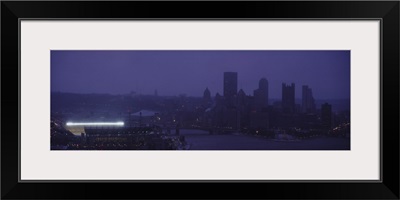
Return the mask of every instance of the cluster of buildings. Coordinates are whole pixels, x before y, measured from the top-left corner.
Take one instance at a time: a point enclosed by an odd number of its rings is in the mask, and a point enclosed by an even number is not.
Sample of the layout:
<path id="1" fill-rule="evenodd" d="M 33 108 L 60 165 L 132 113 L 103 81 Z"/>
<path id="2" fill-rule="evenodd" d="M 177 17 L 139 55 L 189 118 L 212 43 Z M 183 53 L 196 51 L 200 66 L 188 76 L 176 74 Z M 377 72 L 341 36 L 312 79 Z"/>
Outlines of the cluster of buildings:
<path id="1" fill-rule="evenodd" d="M 225 72 L 223 80 L 223 95 L 216 94 L 214 101 L 208 88 L 204 91 L 203 98 L 203 106 L 207 108 L 203 119 L 204 123 L 203 126 L 226 130 L 230 130 L 256 129 L 260 130 L 294 128 L 311 129 L 330 129 L 332 126 L 332 106 L 326 103 L 322 105 L 320 109 L 317 110 L 311 87 L 306 85 L 302 86 L 302 105 L 296 104 L 295 97 L 295 84 L 282 84 L 282 96 L 281 101 L 277 101 L 272 104 L 269 101 L 269 89 L 268 80 L 264 78 L 259 79 L 258 88 L 254 90 L 253 95 L 246 94 L 242 89 L 238 90 L 238 76 L 237 72 Z"/>
<path id="2" fill-rule="evenodd" d="M 238 72 L 223 72 L 223 91 L 222 95 L 218 93 L 213 97 L 210 90 L 206 87 L 202 98 L 196 97 L 188 97 L 184 95 L 176 96 L 158 96 L 157 89 L 153 96 L 134 95 L 122 96 L 103 95 L 53 94 L 52 98 L 56 103 L 59 99 L 66 100 L 58 104 L 52 104 L 52 124 L 51 129 L 52 149 L 137 149 L 184 149 L 186 144 L 184 136 L 179 133 L 185 129 L 197 129 L 210 131 L 210 133 L 238 132 L 275 137 L 275 133 L 285 132 L 300 138 L 306 138 L 324 133 L 349 134 L 350 126 L 347 116 L 333 118 L 332 106 L 326 103 L 317 108 L 312 89 L 306 85 L 302 86 L 301 101 L 296 102 L 295 93 L 295 83 L 287 84 L 282 82 L 282 94 L 281 99 L 272 101 L 269 97 L 269 84 L 267 79 L 261 78 L 258 82 L 258 88 L 255 88 L 252 94 L 246 94 L 243 90 L 238 88 Z M 62 121 L 55 118 L 57 113 L 65 119 L 103 121 L 120 119 L 126 123 L 123 127 L 111 128 L 83 126 L 75 134 L 81 134 L 81 140 L 71 136 L 74 130 L 69 126 L 67 131 L 61 127 Z M 335 119 L 338 123 L 333 123 Z"/>

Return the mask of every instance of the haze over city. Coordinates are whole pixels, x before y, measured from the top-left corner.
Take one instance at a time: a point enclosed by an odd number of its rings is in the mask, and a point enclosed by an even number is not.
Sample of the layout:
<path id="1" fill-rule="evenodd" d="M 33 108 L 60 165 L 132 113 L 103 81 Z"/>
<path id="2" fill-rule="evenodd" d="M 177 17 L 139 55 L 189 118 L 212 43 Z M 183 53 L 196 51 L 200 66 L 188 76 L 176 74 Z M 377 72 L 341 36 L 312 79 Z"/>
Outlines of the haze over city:
<path id="1" fill-rule="evenodd" d="M 222 74 L 227 71 L 233 71 L 238 73 L 238 89 L 242 89 L 247 94 L 252 94 L 254 89 L 258 88 L 258 81 L 262 78 L 266 78 L 269 83 L 269 98 L 281 98 L 281 86 L 284 82 L 288 84 L 295 83 L 296 87 L 295 98 L 301 98 L 301 85 L 308 85 L 313 89 L 314 99 L 350 99 L 350 51 L 249 51 L 245 50 L 229 51 L 185 51 L 138 51 L 134 50 L 124 51 L 99 51 L 87 50 L 72 51 L 52 50 L 51 55 L 51 91 L 78 93 L 93 93 L 126 94 L 133 91 L 139 94 L 152 95 L 156 89 L 159 96 L 174 96 L 182 94 L 199 97 L 203 95 L 204 88 L 208 87 L 213 97 L 217 92 L 221 95 L 223 91 L 222 82 Z"/>
<path id="2" fill-rule="evenodd" d="M 209 50 L 117 51 L 58 51 L 51 51 L 51 109 L 50 132 L 52 150 L 350 150 L 350 51 L 287 51 Z"/>

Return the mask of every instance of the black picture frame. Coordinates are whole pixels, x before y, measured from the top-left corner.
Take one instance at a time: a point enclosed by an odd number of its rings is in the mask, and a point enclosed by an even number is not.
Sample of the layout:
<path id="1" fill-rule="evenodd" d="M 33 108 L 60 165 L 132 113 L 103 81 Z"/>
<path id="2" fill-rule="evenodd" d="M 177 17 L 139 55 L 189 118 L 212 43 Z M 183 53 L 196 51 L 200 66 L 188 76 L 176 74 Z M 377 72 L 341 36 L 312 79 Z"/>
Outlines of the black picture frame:
<path id="1" fill-rule="evenodd" d="M 400 3 L 396 1 L 286 1 L 256 1 L 252 2 L 226 1 L 215 2 L 207 1 L 198 2 L 134 1 L 24 1 L 1 1 L 1 55 L 2 101 L 1 130 L 1 199 L 8 199 L 120 199 L 124 198 L 147 199 L 181 198 L 190 199 L 211 198 L 242 199 L 257 198 L 280 199 L 399 199 L 399 13 Z M 352 19 L 377 19 L 381 20 L 381 113 L 381 144 L 382 148 L 381 167 L 382 180 L 378 182 L 359 181 L 355 182 L 297 182 L 277 181 L 273 182 L 231 181 L 184 181 L 179 182 L 163 181 L 133 182 L 79 182 L 75 181 L 53 182 L 19 182 L 19 157 L 20 105 L 19 54 L 19 23 L 21 18 L 26 19 L 160 19 L 204 20 L 225 19 L 333 19 L 341 20 Z"/>

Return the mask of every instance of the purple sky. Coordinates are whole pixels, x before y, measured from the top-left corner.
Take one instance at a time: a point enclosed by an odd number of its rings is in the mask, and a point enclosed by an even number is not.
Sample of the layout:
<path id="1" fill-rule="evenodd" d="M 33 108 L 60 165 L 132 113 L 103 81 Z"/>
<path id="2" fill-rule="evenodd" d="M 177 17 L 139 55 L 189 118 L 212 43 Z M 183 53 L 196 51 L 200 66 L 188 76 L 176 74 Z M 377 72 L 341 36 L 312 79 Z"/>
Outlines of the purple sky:
<path id="1" fill-rule="evenodd" d="M 159 96 L 186 94 L 190 96 L 202 96 L 207 86 L 214 97 L 216 92 L 223 93 L 223 72 L 230 71 L 238 72 L 238 89 L 243 89 L 245 93 L 253 95 L 253 91 L 258 87 L 259 80 L 264 77 L 269 81 L 269 98 L 281 98 L 281 88 L 283 82 L 296 84 L 296 98 L 301 98 L 301 85 L 308 85 L 312 88 L 314 99 L 335 99 L 350 98 L 350 51 L 250 51 L 246 50 L 228 51 L 155 51 L 151 50 L 147 51 L 62 51 L 51 51 L 51 91 L 82 93 L 97 93 L 126 94 L 132 91 L 142 94 L 153 94 L 157 88 Z"/>

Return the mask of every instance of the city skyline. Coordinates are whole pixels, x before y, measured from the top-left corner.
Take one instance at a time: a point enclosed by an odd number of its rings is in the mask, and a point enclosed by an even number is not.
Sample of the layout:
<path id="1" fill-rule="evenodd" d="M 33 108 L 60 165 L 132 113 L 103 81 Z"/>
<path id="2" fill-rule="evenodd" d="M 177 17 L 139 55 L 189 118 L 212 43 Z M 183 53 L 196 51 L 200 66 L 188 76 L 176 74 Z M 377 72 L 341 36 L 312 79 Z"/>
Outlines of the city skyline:
<path id="1" fill-rule="evenodd" d="M 282 83 L 295 83 L 295 99 L 302 99 L 302 86 L 307 85 L 312 88 L 315 99 L 350 99 L 350 51 L 345 51 L 51 51 L 51 92 L 126 94 L 132 91 L 140 94 L 151 95 L 157 93 L 161 96 L 173 96 L 184 94 L 190 96 L 201 97 L 207 87 L 214 98 L 217 92 L 223 96 L 223 73 L 233 71 L 237 73 L 238 84 L 237 91 L 242 90 L 248 95 L 253 95 L 253 91 L 259 87 L 259 81 L 264 78 L 268 81 L 269 99 L 280 99 L 282 94 L 281 87 Z"/>
<path id="2" fill-rule="evenodd" d="M 350 52 L 346 51 L 52 51 L 51 91 L 61 91 L 51 94 L 51 106 L 50 133 L 52 150 L 276 150 L 280 149 L 317 150 L 350 150 Z M 338 101 L 332 100 L 315 101 L 321 98 L 344 98 Z M 95 95 L 98 93 L 111 93 L 111 95 Z M 67 93 L 68 88 L 76 93 Z"/>

